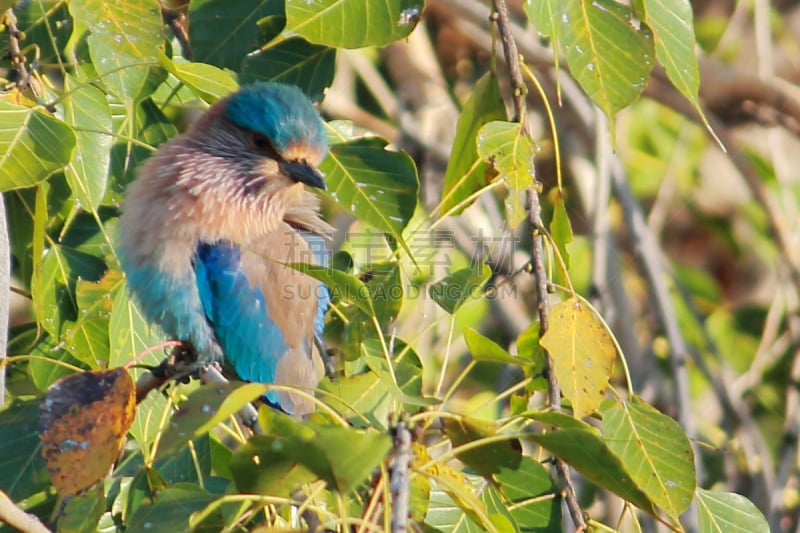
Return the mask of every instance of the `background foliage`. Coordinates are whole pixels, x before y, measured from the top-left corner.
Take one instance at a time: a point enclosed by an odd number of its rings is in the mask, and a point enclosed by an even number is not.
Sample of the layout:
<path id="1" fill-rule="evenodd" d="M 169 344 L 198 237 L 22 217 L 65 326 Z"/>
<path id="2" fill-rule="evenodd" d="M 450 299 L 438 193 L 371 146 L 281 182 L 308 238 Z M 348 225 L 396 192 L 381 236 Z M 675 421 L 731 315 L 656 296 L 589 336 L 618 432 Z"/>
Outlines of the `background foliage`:
<path id="1" fill-rule="evenodd" d="M 797 137 L 800 129 L 796 27 L 800 11 L 792 2 L 727 2 L 572 0 L 489 4 L 479 1 L 207 0 L 159 5 L 155 0 L 3 1 L 0 179 L 13 277 L 5 382 L 0 381 L 0 487 L 22 509 L 64 531 L 246 531 L 261 526 L 401 531 L 406 503 L 412 529 L 435 531 L 559 531 L 587 525 L 598 530 L 796 531 L 798 526 L 798 450 L 800 354 Z M 138 402 L 121 458 L 107 476 L 98 442 L 118 443 L 133 409 L 130 384 L 117 369 L 139 355 L 142 365 L 162 360 L 162 334 L 145 323 L 127 295 L 115 252 L 117 205 L 141 162 L 213 102 L 255 79 L 295 83 L 317 101 L 328 121 L 331 153 L 321 167 L 328 177 L 323 212 L 339 231 L 333 236 L 333 270 L 302 267 L 328 283 L 335 297 L 325 325 L 336 372 L 320 384 L 318 413 L 302 423 L 261 408 L 262 434 L 248 439 L 230 415 L 265 390 L 261 384 L 232 384 L 223 391 L 194 383 L 173 385 Z M 105 433 L 81 434 L 91 452 L 82 456 L 57 405 L 67 386 L 43 395 L 56 379 L 93 370 L 101 400 L 76 413 L 85 420 L 112 414 Z"/>

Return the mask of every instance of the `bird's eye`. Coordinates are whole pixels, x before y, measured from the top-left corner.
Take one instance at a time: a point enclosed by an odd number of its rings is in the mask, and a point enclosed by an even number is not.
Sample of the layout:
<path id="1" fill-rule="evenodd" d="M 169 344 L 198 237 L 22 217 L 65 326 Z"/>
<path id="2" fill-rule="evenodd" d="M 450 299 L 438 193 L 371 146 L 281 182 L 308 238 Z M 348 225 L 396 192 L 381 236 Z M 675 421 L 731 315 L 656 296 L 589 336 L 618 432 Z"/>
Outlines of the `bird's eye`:
<path id="1" fill-rule="evenodd" d="M 253 133 L 251 137 L 252 144 L 256 147 L 260 149 L 267 149 L 272 147 L 267 137 L 261 134 L 257 133 Z"/>

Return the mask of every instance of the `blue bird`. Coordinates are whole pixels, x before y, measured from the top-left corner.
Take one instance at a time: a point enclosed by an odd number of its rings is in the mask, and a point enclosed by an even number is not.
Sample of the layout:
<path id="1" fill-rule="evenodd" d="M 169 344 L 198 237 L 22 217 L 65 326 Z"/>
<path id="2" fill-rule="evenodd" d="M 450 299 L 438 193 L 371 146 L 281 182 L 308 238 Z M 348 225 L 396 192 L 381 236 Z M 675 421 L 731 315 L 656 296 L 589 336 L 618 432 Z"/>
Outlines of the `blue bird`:
<path id="1" fill-rule="evenodd" d="M 328 152 L 323 122 L 309 100 L 295 87 L 274 83 L 261 83 L 243 88 L 212 106 L 187 132 L 162 145 L 155 155 L 146 161 L 125 195 L 120 222 L 120 260 L 129 288 L 146 319 L 159 325 L 169 336 L 192 348 L 201 362 L 221 361 L 242 380 L 293 386 L 312 393 L 321 376 L 321 359 L 314 356 L 315 336 L 320 336 L 329 299 L 327 288 L 317 280 L 284 265 L 288 262 L 324 263 L 326 251 L 322 237 L 333 229 L 319 217 L 317 197 L 304 186 L 325 189 L 322 177 L 316 168 Z M 267 401 L 298 417 L 314 410 L 311 399 L 291 392 L 269 391 Z"/>

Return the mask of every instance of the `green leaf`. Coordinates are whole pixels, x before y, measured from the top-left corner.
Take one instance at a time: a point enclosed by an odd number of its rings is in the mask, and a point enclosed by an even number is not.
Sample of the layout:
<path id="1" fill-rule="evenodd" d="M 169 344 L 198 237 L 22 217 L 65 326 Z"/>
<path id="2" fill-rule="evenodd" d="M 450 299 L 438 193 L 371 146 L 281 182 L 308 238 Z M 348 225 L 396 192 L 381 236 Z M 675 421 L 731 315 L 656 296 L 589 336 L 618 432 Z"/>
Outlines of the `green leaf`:
<path id="1" fill-rule="evenodd" d="M 452 273 L 430 286 L 429 292 L 434 301 L 448 313 L 453 314 L 466 302 L 483 294 L 483 287 L 491 275 L 491 270 L 485 263 L 476 268 L 468 267 Z"/>
<path id="2" fill-rule="evenodd" d="M 336 49 L 310 43 L 304 39 L 297 37 L 281 41 L 247 57 L 243 62 L 240 77 L 244 82 L 261 81 L 275 81 L 297 86 L 313 100 L 317 101 L 322 99 L 324 89 L 332 83 L 334 73 Z"/>
<path id="3" fill-rule="evenodd" d="M 78 315 L 78 306 L 76 292 L 76 284 L 79 279 L 90 280 L 99 280 L 105 270 L 105 264 L 95 256 L 75 250 L 67 246 L 55 245 L 46 250 L 41 261 L 41 281 L 32 286 L 37 318 L 41 326 L 59 340 L 66 320 L 75 320 Z"/>
<path id="4" fill-rule="evenodd" d="M 490 477 L 504 469 L 516 470 L 520 465 L 522 448 L 518 439 L 512 438 L 507 440 L 490 442 L 477 447 L 456 454 L 457 458 L 481 476 Z M 455 447 L 493 437 L 498 435 L 497 426 L 490 422 L 464 417 L 457 419 L 447 417 L 442 422 L 445 433 L 451 441 Z"/>
<path id="5" fill-rule="evenodd" d="M 129 298 L 127 291 L 123 286 L 116 292 L 113 302 L 109 326 L 109 335 L 111 351 L 109 355 L 109 367 L 115 367 L 122 366 L 141 353 L 165 340 L 163 334 L 155 327 L 151 327 L 142 315 L 139 309 Z M 158 364 L 162 356 L 158 349 L 137 361 L 138 364 Z"/>
<path id="6" fill-rule="evenodd" d="M 261 31 L 257 23 L 262 18 L 273 15 L 282 15 L 280 3 L 269 0 L 239 0 L 232 2 L 225 0 L 193 0 L 189 5 L 189 38 L 192 49 L 193 60 L 211 64 L 223 68 L 239 71 L 246 56 L 261 45 Z"/>
<path id="7" fill-rule="evenodd" d="M 575 422 L 574 427 L 566 427 L 539 434 L 530 435 L 529 438 L 569 464 L 590 481 L 611 491 L 652 515 L 656 515 L 655 508 L 644 492 L 639 489 L 620 460 L 607 446 L 596 429 L 573 418 Z"/>
<path id="8" fill-rule="evenodd" d="M 238 84 L 231 74 L 227 71 L 208 64 L 196 62 L 187 63 L 179 62 L 173 62 L 164 57 L 162 63 L 166 69 L 192 90 L 196 95 L 208 103 L 213 103 L 227 96 L 238 89 Z"/>
<path id="9" fill-rule="evenodd" d="M 24 401 L 16 400 L 0 411 L 0 433 L 4 436 L 0 441 L 0 489 L 7 493 L 12 500 L 20 501 L 47 488 L 49 484 L 49 478 L 44 461 L 41 456 L 41 446 L 38 435 L 39 405 L 38 400 L 30 400 Z"/>
<path id="10" fill-rule="evenodd" d="M 566 208 L 564 196 L 555 189 L 554 200 L 554 208 L 553 217 L 550 223 L 550 233 L 558 250 L 564 261 L 567 270 L 570 264 L 570 257 L 566 246 L 571 243 L 573 239 L 573 233 L 570 220 Z"/>
<path id="11" fill-rule="evenodd" d="M 693 22 L 692 6 L 689 0 L 641 0 L 644 21 L 653 32 L 656 57 L 672 83 L 679 92 L 692 103 L 699 115 L 706 121 L 703 111 L 700 105 L 698 93 L 700 82 L 699 68 L 695 49 L 696 43 Z"/>
<path id="12" fill-rule="evenodd" d="M 542 337 L 540 343 L 549 353 L 553 360 L 554 371 L 565 397 L 571 400 L 575 418 L 581 418 L 594 412 L 602 403 L 616 355 L 616 348 L 612 338 L 605 325 L 585 301 L 573 297 L 552 306 L 550 317 L 550 327 Z"/>
<path id="13" fill-rule="evenodd" d="M 736 493 L 713 491 L 698 488 L 696 493 L 699 533 L 770 533 L 769 525 L 761 512 L 750 500 Z"/>
<path id="14" fill-rule="evenodd" d="M 189 523 L 192 514 L 206 508 L 216 497 L 194 484 L 180 483 L 165 488 L 156 492 L 154 502 L 147 501 L 140 505 L 129 519 L 126 529 L 127 533 L 148 533 L 155 530 L 181 533 L 193 531 L 203 532 L 223 530 L 225 526 L 220 511 L 212 515 L 213 519 L 204 522 L 200 528 L 190 528 Z"/>
<path id="15" fill-rule="evenodd" d="M 5 154 L 0 160 L 0 192 L 31 186 L 46 179 L 56 172 L 64 168 L 70 161 L 76 142 L 75 133 L 67 124 L 48 115 L 23 106 L 16 105 L 0 100 L 0 153 Z"/>
<path id="16" fill-rule="evenodd" d="M 563 44 L 570 72 L 587 94 L 609 118 L 613 119 L 617 112 L 632 103 L 643 91 L 652 68 L 653 40 L 645 25 L 637 28 L 633 22 L 633 13 L 631 8 L 611 0 L 567 0 L 565 14 L 562 18 L 563 24 Z"/>
<path id="17" fill-rule="evenodd" d="M 159 65 L 164 46 L 160 6 L 155 0 L 131 0 L 124 2 L 107 2 L 103 0 L 76 0 L 68 3 L 72 16 L 88 27 L 90 34 L 87 41 L 93 65 L 108 90 L 124 102 L 136 102 L 142 98 L 149 81 L 151 70 Z"/>
<path id="18" fill-rule="evenodd" d="M 523 3 L 523 8 L 529 20 L 535 27 L 538 33 L 543 37 L 552 38 L 555 50 L 558 50 L 558 43 L 560 32 L 560 23 L 562 11 L 562 3 L 558 0 L 525 0 Z"/>
<path id="19" fill-rule="evenodd" d="M 265 434 L 254 437 L 244 446 L 235 452 L 231 462 L 231 469 L 238 488 L 243 491 L 287 495 L 295 489 L 298 483 L 309 482 L 316 478 L 324 479 L 331 488 L 345 494 L 367 479 L 372 470 L 382 462 L 391 447 L 391 438 L 387 435 L 373 431 L 365 431 L 315 422 L 314 419 L 302 424 L 288 416 L 264 407 L 261 414 Z"/>
<path id="20" fill-rule="evenodd" d="M 499 345 L 490 339 L 482 335 L 473 329 L 469 328 L 464 331 L 464 338 L 473 358 L 475 361 L 490 362 L 500 364 L 510 364 L 519 366 L 530 365 L 533 363 L 531 360 L 513 356 Z"/>
<path id="21" fill-rule="evenodd" d="M 633 398 L 619 402 L 609 402 L 603 412 L 603 436 L 607 445 L 623 463 L 633 479 L 655 505 L 662 509 L 677 522 L 680 514 L 687 509 L 691 502 L 695 489 L 696 480 L 695 476 L 694 455 L 688 438 L 676 421 L 637 398 Z"/>
<path id="22" fill-rule="evenodd" d="M 532 140 L 522 132 L 520 124 L 501 121 L 494 121 L 488 123 L 481 128 L 478 134 L 477 149 L 479 155 L 484 161 L 493 163 L 495 168 L 503 179 L 509 191 L 506 201 L 509 225 L 513 228 L 517 226 L 526 219 L 526 211 L 523 202 L 523 196 L 527 190 L 535 185 L 534 156 L 535 146 Z"/>
<path id="23" fill-rule="evenodd" d="M 103 494 L 102 483 L 82 494 L 71 497 L 58 520 L 58 531 L 65 533 L 95 533 L 99 529 L 98 524 L 102 515 L 105 511 L 105 499 Z"/>
<path id="24" fill-rule="evenodd" d="M 344 300 L 351 302 L 370 317 L 376 315 L 369 290 L 359 278 L 351 274 L 325 266 L 306 263 L 291 263 L 287 265 L 324 283 L 330 292 L 332 301 L 337 302 Z"/>
<path id="25" fill-rule="evenodd" d="M 483 533 L 487 530 L 480 526 L 476 520 L 459 506 L 455 502 L 445 491 L 436 489 L 431 491 L 427 513 L 425 517 L 425 525 L 436 531 L 452 533 Z"/>
<path id="26" fill-rule="evenodd" d="M 399 313 L 403 302 L 403 286 L 400 274 L 400 263 L 396 261 L 379 262 L 362 266 L 359 275 L 360 279 L 366 279 L 365 284 L 370 294 L 376 316 L 380 324 L 387 325 L 393 322 Z"/>
<path id="27" fill-rule="evenodd" d="M 83 208 L 95 213 L 106 191 L 110 162 L 110 153 L 113 142 L 111 114 L 106 96 L 95 86 L 77 81 L 74 77 L 68 75 L 65 79 L 65 87 L 67 94 L 64 100 L 64 120 L 75 129 L 76 149 L 71 161 L 66 170 L 66 177 L 71 189 Z"/>
<path id="28" fill-rule="evenodd" d="M 167 457 L 181 447 L 202 433 L 201 428 L 208 428 L 209 423 L 213 420 L 212 427 L 219 421 L 217 416 L 223 403 L 227 398 L 230 391 L 242 386 L 240 382 L 202 386 L 189 393 L 187 400 L 181 403 L 178 410 L 173 414 L 169 424 L 159 439 L 159 445 L 157 453 L 158 458 Z M 255 399 L 266 391 L 263 384 L 249 384 L 259 387 L 258 391 L 244 401 L 246 403 Z M 223 421 L 228 417 L 222 417 Z M 242 408 L 243 403 L 238 408 Z"/>
<path id="29" fill-rule="evenodd" d="M 319 168 L 327 175 L 326 182 L 331 197 L 343 208 L 361 220 L 381 231 L 387 232 L 408 251 L 408 246 L 402 236 L 402 232 L 416 209 L 418 198 L 419 182 L 415 165 L 408 154 L 384 150 L 387 141 L 377 138 L 364 138 L 333 145 L 328 156 Z"/>
<path id="30" fill-rule="evenodd" d="M 347 418 L 355 427 L 372 427 L 387 429 L 387 422 L 391 413 L 395 412 L 398 403 L 407 402 L 405 408 L 410 411 L 413 406 L 428 405 L 432 403 L 422 398 L 422 364 L 418 355 L 402 339 L 395 339 L 394 346 L 396 354 L 393 363 L 397 386 L 391 381 L 385 359 L 377 339 L 367 339 L 361 346 L 361 352 L 367 363 L 369 371 L 351 376 L 324 379 L 319 385 L 319 390 L 326 392 L 319 397 L 328 405 Z"/>
<path id="31" fill-rule="evenodd" d="M 553 480 L 547 470 L 537 461 L 524 455 L 517 469 L 501 468 L 500 472 L 494 476 L 500 492 L 506 501 L 508 506 L 522 533 L 557 533 L 562 531 L 559 488 Z"/>
<path id="32" fill-rule="evenodd" d="M 369 46 L 382 46 L 407 37 L 414 28 L 424 7 L 424 0 L 385 0 L 381 2 L 369 2 L 365 0 L 320 0 L 313 2 L 302 0 L 286 0 L 287 32 L 295 33 L 305 37 L 308 41 L 336 48 L 359 48 Z"/>
<path id="33" fill-rule="evenodd" d="M 439 207 L 440 213 L 445 214 L 473 193 L 489 183 L 493 177 L 490 169 L 486 162 L 481 162 L 478 156 L 476 140 L 480 128 L 488 122 L 506 119 L 506 113 L 497 77 L 491 72 L 483 76 L 476 84 L 471 96 L 464 105 L 456 126 L 456 133 L 445 175 L 441 203 Z M 459 215 L 468 204 L 451 213 Z"/>

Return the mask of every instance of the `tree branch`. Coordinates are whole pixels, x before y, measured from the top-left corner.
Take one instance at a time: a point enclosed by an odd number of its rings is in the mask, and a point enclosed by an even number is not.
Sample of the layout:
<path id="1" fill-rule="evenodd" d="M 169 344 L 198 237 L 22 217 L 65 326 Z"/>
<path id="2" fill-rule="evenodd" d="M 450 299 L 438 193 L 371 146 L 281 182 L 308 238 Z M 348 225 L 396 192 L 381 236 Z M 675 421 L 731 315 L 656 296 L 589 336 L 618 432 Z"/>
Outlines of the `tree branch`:
<path id="1" fill-rule="evenodd" d="M 519 62 L 520 58 L 515 39 L 512 33 L 508 10 L 505 0 L 493 0 L 495 11 L 492 18 L 496 21 L 502 43 L 511 81 L 515 114 L 515 118 L 520 124 L 524 134 L 530 136 L 528 125 L 526 106 L 526 87 Z M 536 284 L 537 308 L 539 319 L 539 336 L 543 335 L 547 332 L 549 324 L 549 304 L 548 281 L 544 254 L 543 227 L 538 191 L 532 189 L 528 191 L 529 213 L 529 220 L 533 234 L 532 239 L 532 261 Z M 558 458 L 554 458 L 554 464 L 564 490 L 566 504 L 573 522 L 577 531 L 584 531 L 587 527 L 586 522 L 576 496 L 569 468 L 566 462 Z M 561 390 L 552 368 L 552 360 L 547 353 L 544 371 L 548 381 L 548 406 L 555 411 L 561 411 Z"/>

